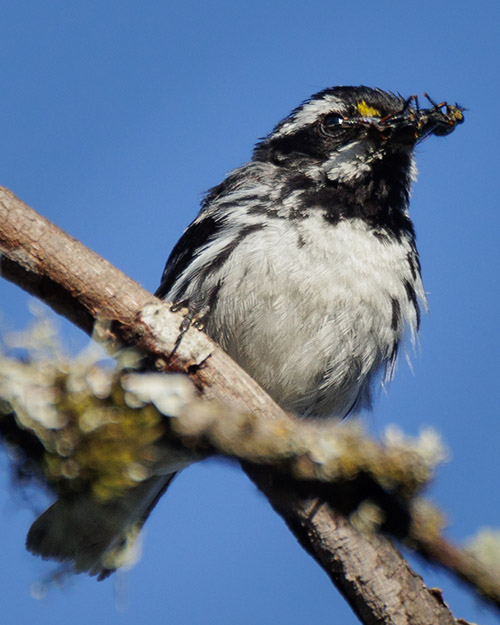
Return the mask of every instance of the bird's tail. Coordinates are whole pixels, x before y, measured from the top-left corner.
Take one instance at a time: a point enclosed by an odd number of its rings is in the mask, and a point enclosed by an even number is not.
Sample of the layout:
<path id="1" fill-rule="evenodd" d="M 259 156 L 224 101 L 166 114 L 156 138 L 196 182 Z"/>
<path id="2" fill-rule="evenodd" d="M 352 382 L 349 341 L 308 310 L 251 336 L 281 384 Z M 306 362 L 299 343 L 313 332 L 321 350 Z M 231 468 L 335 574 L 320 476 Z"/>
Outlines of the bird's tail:
<path id="1" fill-rule="evenodd" d="M 151 477 L 110 502 L 100 502 L 88 494 L 61 497 L 52 505 L 34 522 L 29 531 L 26 545 L 28 550 L 47 559 L 52 559 L 70 563 L 75 572 L 86 572 L 103 580 L 115 570 L 132 559 L 134 551 L 133 547 L 137 536 L 144 523 L 161 496 L 169 486 L 176 474 L 176 473 Z"/>

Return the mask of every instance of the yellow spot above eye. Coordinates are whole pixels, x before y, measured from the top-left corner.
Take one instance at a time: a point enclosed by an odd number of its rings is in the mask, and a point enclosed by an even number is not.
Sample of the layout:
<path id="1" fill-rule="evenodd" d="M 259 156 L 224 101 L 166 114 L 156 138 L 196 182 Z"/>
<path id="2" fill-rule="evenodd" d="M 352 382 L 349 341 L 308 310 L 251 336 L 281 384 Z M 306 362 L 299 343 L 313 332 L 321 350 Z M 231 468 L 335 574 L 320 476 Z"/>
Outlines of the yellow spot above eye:
<path id="1" fill-rule="evenodd" d="M 357 104 L 358 111 L 362 117 L 381 117 L 380 111 L 370 106 L 363 100 Z"/>

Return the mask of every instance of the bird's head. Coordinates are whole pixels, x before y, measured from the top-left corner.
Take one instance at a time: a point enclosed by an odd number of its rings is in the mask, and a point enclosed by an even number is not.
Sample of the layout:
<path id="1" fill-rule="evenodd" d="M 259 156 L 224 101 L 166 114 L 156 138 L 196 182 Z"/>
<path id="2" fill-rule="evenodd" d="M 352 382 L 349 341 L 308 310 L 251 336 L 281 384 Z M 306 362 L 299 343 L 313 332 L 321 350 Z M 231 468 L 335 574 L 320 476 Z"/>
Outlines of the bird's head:
<path id="1" fill-rule="evenodd" d="M 414 146 L 429 135 L 443 136 L 453 131 L 455 127 L 463 121 L 463 110 L 459 105 L 437 104 L 428 98 L 431 108 L 420 108 L 416 95 L 406 98 L 382 90 L 361 86 L 357 87 L 336 87 L 324 90 L 310 98 L 279 123 L 271 133 L 257 145 L 253 160 L 266 160 L 282 166 L 307 172 L 311 178 L 339 183 L 352 181 L 363 177 L 388 157 L 393 161 L 395 154 L 400 157 L 402 168 L 411 169 L 411 157 Z"/>

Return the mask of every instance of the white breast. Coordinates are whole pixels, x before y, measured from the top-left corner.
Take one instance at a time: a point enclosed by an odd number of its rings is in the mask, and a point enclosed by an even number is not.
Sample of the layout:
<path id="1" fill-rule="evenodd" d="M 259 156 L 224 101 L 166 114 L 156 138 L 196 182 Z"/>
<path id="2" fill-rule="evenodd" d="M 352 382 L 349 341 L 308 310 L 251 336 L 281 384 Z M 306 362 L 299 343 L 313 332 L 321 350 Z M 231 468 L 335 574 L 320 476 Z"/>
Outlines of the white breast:
<path id="1" fill-rule="evenodd" d="M 407 326 L 414 334 L 417 324 L 416 312 L 405 287 L 405 281 L 412 285 L 418 298 L 425 299 L 420 277 L 413 278 L 407 256 L 411 251 L 408 241 L 394 242 L 378 238 L 362 220 L 348 220 L 332 226 L 317 211 L 300 220 L 270 218 L 264 229 L 249 234 L 236 248 L 220 270 L 200 284 L 192 283 L 188 291 L 199 297 L 201 291 L 219 283 L 217 302 L 208 316 L 206 330 L 230 355 L 258 381 L 283 408 L 302 414 L 344 416 L 353 408 L 369 403 L 370 385 L 375 375 L 390 362 Z M 400 320 L 394 324 L 394 301 L 396 301 Z"/>

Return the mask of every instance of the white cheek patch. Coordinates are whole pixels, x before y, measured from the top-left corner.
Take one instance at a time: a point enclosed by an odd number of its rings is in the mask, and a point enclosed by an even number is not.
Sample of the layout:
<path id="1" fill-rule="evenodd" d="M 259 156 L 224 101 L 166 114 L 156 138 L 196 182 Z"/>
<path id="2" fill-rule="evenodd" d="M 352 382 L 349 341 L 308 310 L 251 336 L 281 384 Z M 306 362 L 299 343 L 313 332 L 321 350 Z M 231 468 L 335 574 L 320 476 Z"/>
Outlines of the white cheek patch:
<path id="1" fill-rule="evenodd" d="M 326 177 L 331 180 L 344 181 L 350 181 L 368 173 L 374 160 L 380 159 L 383 155 L 375 150 L 375 146 L 370 142 L 364 139 L 340 147 L 334 152 L 330 156 L 327 160 L 319 165 L 312 165 L 307 172 L 308 175 L 319 182 Z"/>
<path id="2" fill-rule="evenodd" d="M 369 172 L 373 161 L 382 156 L 375 151 L 373 144 L 365 139 L 347 144 L 339 149 L 322 165 L 322 169 L 329 179 L 334 180 L 351 180 L 361 176 Z"/>
<path id="3" fill-rule="evenodd" d="M 331 154 L 327 160 L 319 165 L 315 165 L 310 167 L 307 173 L 311 178 L 320 182 L 325 176 L 330 180 L 334 180 L 340 182 L 349 182 L 368 174 L 371 170 L 375 161 L 382 160 L 386 155 L 384 148 L 377 148 L 374 143 L 365 138 L 360 140 L 344 145 Z M 413 157 L 411 157 L 409 176 L 410 185 L 416 179 L 417 171 Z M 409 147 L 407 152 L 412 152 Z M 404 151 L 404 147 L 400 148 Z"/>

